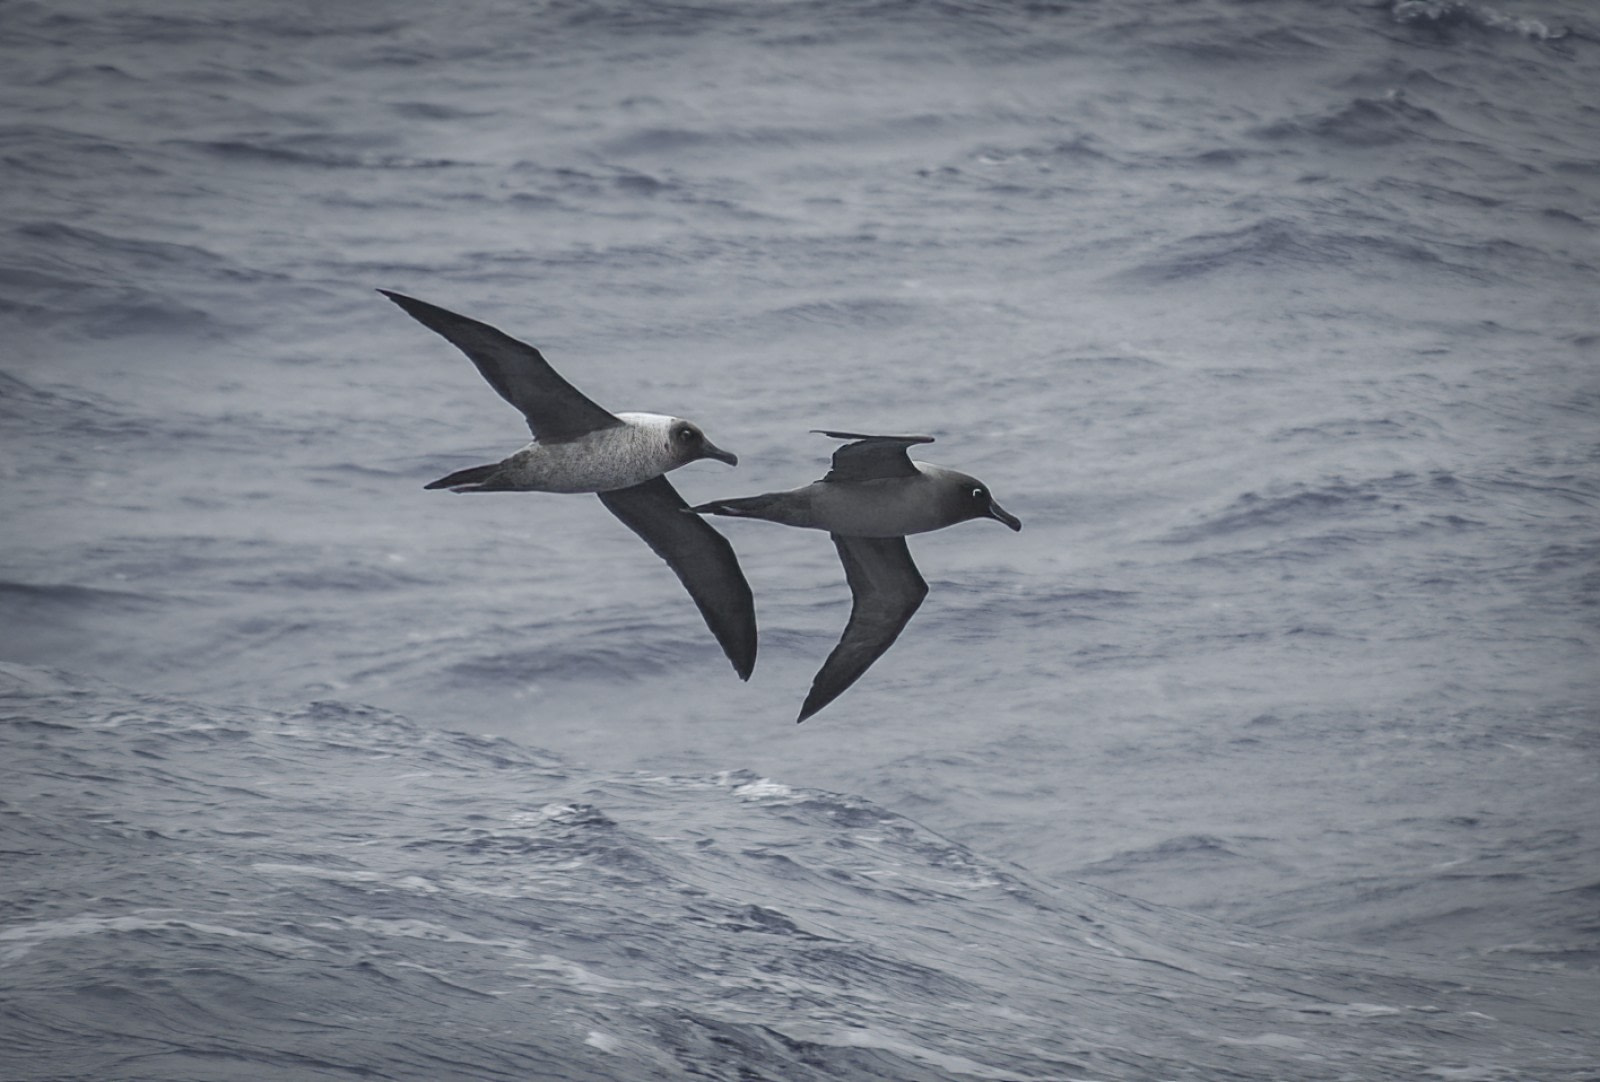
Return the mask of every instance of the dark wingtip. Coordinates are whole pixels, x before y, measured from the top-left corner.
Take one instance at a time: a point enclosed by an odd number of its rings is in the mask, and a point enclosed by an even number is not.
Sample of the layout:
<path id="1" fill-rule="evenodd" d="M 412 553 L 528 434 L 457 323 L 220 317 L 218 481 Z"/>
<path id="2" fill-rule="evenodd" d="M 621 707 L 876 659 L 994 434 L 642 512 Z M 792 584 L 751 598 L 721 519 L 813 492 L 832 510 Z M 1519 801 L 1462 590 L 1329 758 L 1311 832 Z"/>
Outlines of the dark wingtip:
<path id="1" fill-rule="evenodd" d="M 401 293 L 380 288 L 377 291 L 419 322 L 441 333 L 438 325 L 444 317 L 458 320 L 463 318 L 437 306 Z"/>
<path id="2" fill-rule="evenodd" d="M 837 697 L 838 692 L 820 696 L 817 689 L 814 685 L 804 702 L 796 720 L 796 724 L 802 723 L 819 712 Z"/>
<path id="3" fill-rule="evenodd" d="M 727 643 L 722 644 L 725 653 L 741 681 L 748 682 L 752 674 L 756 662 L 757 644 L 753 636 L 750 642 L 734 644 L 731 648 Z M 756 633 L 753 626 L 751 630 L 752 636 Z"/>

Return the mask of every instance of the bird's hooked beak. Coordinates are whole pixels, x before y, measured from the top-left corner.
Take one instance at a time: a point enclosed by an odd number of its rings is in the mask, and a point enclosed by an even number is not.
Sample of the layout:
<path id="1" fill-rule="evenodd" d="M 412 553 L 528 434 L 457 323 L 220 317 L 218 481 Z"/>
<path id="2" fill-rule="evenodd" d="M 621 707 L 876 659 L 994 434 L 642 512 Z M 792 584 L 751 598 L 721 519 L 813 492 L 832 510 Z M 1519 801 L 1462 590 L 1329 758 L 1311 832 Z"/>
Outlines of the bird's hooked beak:
<path id="1" fill-rule="evenodd" d="M 1004 524 L 1014 531 L 1020 531 L 1022 527 L 1020 520 L 1006 511 L 996 502 L 991 498 L 987 512 L 987 516 Z"/>
<path id="2" fill-rule="evenodd" d="M 737 466 L 738 462 L 737 456 L 716 446 L 707 439 L 703 439 L 699 457 L 716 459 L 724 462 L 731 466 Z"/>

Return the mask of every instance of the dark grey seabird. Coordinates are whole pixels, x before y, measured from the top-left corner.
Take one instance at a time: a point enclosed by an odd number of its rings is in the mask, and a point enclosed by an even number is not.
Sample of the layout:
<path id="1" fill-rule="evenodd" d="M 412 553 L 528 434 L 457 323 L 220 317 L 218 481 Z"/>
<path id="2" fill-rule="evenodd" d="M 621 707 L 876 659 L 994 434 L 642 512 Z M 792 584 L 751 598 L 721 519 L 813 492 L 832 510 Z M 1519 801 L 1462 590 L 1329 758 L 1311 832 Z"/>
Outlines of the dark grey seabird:
<path id="1" fill-rule="evenodd" d="M 911 559 L 905 535 L 935 530 L 971 519 L 992 518 L 1018 531 L 1022 523 L 999 506 L 983 483 L 964 473 L 909 459 L 907 447 L 934 441 L 928 436 L 876 436 L 817 430 L 828 437 L 853 441 L 835 451 L 830 472 L 818 482 L 790 491 L 714 501 L 693 508 L 694 512 L 763 519 L 797 527 L 828 530 L 836 546 L 853 596 L 852 612 L 842 637 L 815 678 L 797 721 L 803 722 L 845 691 L 891 646 L 927 594 L 928 587 Z"/>
<path id="2" fill-rule="evenodd" d="M 741 679 L 749 679 L 758 649 L 752 594 L 729 542 L 692 513 L 663 474 L 695 460 L 711 457 L 735 466 L 738 458 L 712 444 L 694 424 L 679 418 L 651 413 L 610 413 L 560 377 L 536 349 L 488 325 L 398 293 L 379 290 L 413 317 L 467 354 L 493 389 L 523 413 L 536 440 L 502 461 L 459 471 L 424 486 L 462 492 L 529 491 L 597 494 L 606 507 L 665 560 L 685 586 Z"/>

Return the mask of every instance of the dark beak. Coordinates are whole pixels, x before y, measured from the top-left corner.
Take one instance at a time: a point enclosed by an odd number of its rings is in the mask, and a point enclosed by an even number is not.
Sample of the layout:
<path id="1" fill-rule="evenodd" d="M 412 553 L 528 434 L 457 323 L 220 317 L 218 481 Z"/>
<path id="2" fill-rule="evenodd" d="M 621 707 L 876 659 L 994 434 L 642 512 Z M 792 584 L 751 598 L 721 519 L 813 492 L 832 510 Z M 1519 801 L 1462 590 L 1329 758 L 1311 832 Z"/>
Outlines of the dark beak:
<path id="1" fill-rule="evenodd" d="M 1020 531 L 1022 527 L 1020 520 L 1003 509 L 991 499 L 988 509 L 987 516 L 1004 524 L 1014 531 Z"/>
<path id="2" fill-rule="evenodd" d="M 716 459 L 724 462 L 731 466 L 737 466 L 739 460 L 735 454 L 722 450 L 707 440 L 702 440 L 701 452 L 699 457 Z"/>

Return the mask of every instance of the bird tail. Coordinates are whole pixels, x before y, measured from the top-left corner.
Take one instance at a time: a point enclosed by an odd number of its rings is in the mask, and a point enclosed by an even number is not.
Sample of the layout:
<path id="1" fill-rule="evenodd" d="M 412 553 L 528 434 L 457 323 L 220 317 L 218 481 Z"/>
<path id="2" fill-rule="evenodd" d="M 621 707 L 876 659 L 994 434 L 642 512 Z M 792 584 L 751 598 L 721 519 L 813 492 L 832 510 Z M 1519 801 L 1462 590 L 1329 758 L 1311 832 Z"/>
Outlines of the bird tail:
<path id="1" fill-rule="evenodd" d="M 463 469 L 423 486 L 427 490 L 449 488 L 458 491 L 492 491 L 502 487 L 492 482 L 500 464 L 496 463 Z"/>
<path id="2" fill-rule="evenodd" d="M 757 496 L 716 500 L 690 508 L 695 513 L 766 519 L 772 519 L 771 508 L 775 501 L 775 494 L 765 494 Z"/>

